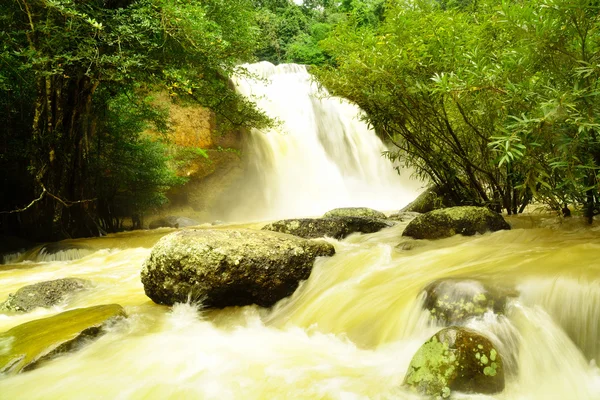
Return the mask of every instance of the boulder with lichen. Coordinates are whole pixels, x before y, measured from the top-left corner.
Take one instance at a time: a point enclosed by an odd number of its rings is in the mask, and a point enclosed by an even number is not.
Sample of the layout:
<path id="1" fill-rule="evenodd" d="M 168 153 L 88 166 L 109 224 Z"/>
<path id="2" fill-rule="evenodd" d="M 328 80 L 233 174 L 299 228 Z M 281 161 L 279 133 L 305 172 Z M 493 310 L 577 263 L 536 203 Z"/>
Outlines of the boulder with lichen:
<path id="1" fill-rule="evenodd" d="M 229 306 L 242 306 L 252 304 L 267 307 L 274 305 L 279 300 L 292 294 L 298 286 L 299 282 L 308 278 L 317 257 L 332 256 L 335 252 L 332 245 L 323 241 L 313 241 L 286 234 L 268 231 L 191 229 L 173 233 L 160 239 L 153 248 L 149 257 L 145 262 L 141 274 L 141 279 L 146 293 L 155 303 L 171 305 L 177 302 L 197 301 L 206 307 L 222 308 Z"/>
<path id="2" fill-rule="evenodd" d="M 502 358 L 494 345 L 488 338 L 472 330 L 460 327 L 449 327 L 440 331 L 430 338 L 417 352 L 412 359 L 405 377 L 404 384 L 416 392 L 434 397 L 449 398 L 451 393 L 455 391 L 470 393 L 491 394 L 498 393 L 504 390 L 505 382 Z"/>
<path id="3" fill-rule="evenodd" d="M 412 237 L 416 239 L 437 239 L 449 237 L 458 234 L 469 236 L 477 234 L 482 234 L 489 231 L 509 230 L 510 226 L 501 215 L 486 208 L 469 206 L 463 206 L 461 207 L 454 207 L 436 210 L 418 216 L 411 221 L 407 226 L 402 235 Z"/>
<path id="4" fill-rule="evenodd" d="M 505 314 L 508 299 L 518 297 L 518 292 L 512 289 L 494 285 L 486 284 L 476 280 L 466 279 L 453 279 L 449 278 L 433 281 L 423 289 L 425 293 L 424 307 L 438 323 L 445 325 L 461 324 L 468 319 L 481 316 L 488 311 L 500 315 Z"/>
<path id="5" fill-rule="evenodd" d="M 361 217 L 341 217 L 323 218 L 313 218 L 291 219 L 276 221 L 265 226 L 261 229 L 272 231 L 285 233 L 309 239 L 323 237 L 329 237 L 337 239 L 342 239 L 353 233 L 373 233 L 393 225 L 394 223 L 383 220 Z"/>
<path id="6" fill-rule="evenodd" d="M 54 306 L 64 302 L 70 295 L 83 290 L 91 286 L 90 282 L 86 280 L 75 278 L 64 278 L 55 280 L 41 282 L 23 287 L 14 293 L 9 294 L 5 302 L 0 304 L 0 312 L 6 311 L 15 312 L 28 312 L 36 308 L 46 308 Z"/>
<path id="7" fill-rule="evenodd" d="M 386 215 L 379 211 L 370 208 L 364 207 L 347 207 L 343 208 L 338 208 L 331 210 L 327 212 L 323 215 L 324 218 L 347 217 L 358 217 L 378 219 L 385 219 Z"/>

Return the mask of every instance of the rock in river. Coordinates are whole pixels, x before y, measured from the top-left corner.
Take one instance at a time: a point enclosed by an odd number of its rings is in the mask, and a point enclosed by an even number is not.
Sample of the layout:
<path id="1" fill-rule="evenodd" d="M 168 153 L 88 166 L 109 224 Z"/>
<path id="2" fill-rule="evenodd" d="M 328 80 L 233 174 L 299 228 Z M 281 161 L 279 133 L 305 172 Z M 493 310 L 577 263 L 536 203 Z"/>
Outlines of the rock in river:
<path id="1" fill-rule="evenodd" d="M 0 311 L 27 312 L 39 307 L 51 307 L 61 303 L 71 294 L 84 289 L 90 286 L 90 282 L 85 280 L 74 278 L 66 278 L 42 282 L 20 288 L 16 293 L 10 294 L 5 302 L 0 304 Z"/>
<path id="2" fill-rule="evenodd" d="M 416 239 L 436 239 L 449 237 L 458 234 L 469 236 L 474 235 L 478 233 L 482 234 L 488 231 L 507 230 L 511 228 L 501 215 L 483 207 L 463 206 L 461 207 L 454 207 L 436 210 L 418 216 L 411 221 L 407 226 L 402 235 L 412 237 Z"/>
<path id="3" fill-rule="evenodd" d="M 465 279 L 441 279 L 430 283 L 424 290 L 426 294 L 424 306 L 439 323 L 448 325 L 459 324 L 470 318 L 482 316 L 486 311 L 491 311 L 497 314 L 504 314 L 508 298 L 519 296 L 517 291 L 497 286 L 485 285 L 481 281 Z"/>
<path id="4" fill-rule="evenodd" d="M 323 215 L 324 218 L 341 217 L 359 217 L 379 219 L 386 219 L 386 215 L 379 211 L 372 209 L 364 207 L 349 207 L 345 208 L 338 208 L 331 210 L 327 212 Z"/>
<path id="5" fill-rule="evenodd" d="M 149 229 L 155 229 L 163 227 L 176 228 L 180 228 L 199 225 L 200 223 L 193 219 L 185 217 L 175 216 L 165 216 L 167 217 L 160 218 L 152 221 L 149 225 Z"/>
<path id="6" fill-rule="evenodd" d="M 426 213 L 434 210 L 458 205 L 451 198 L 445 189 L 435 186 L 431 186 L 422 193 L 412 202 L 402 209 L 401 212 L 409 212 Z"/>
<path id="7" fill-rule="evenodd" d="M 85 341 L 98 336 L 103 332 L 102 328 L 112 320 L 126 316 L 122 306 L 115 304 L 109 304 L 67 311 L 51 317 L 32 321 L 17 326 L 5 332 L 0 334 L 0 373 L 12 374 L 37 367 L 40 363 L 56 355 L 70 350 Z"/>
<path id="8" fill-rule="evenodd" d="M 335 252 L 333 246 L 325 242 L 308 240 L 293 236 L 270 231 L 193 229 L 173 233 L 162 238 L 154 247 L 141 272 L 141 278 L 146 293 L 155 303 L 172 305 L 176 302 L 199 301 L 205 306 L 218 308 L 255 304 L 265 307 L 271 306 L 281 299 L 292 294 L 301 280 L 308 279 L 317 256 L 332 256 Z"/>
<path id="9" fill-rule="evenodd" d="M 373 233 L 379 231 L 384 228 L 390 227 L 393 223 L 382 220 L 360 217 L 335 217 L 333 218 L 316 218 L 290 219 L 277 221 L 267 225 L 261 229 L 265 230 L 285 233 L 309 239 L 314 238 L 325 237 L 325 236 L 337 239 L 342 239 L 355 232 L 364 233 Z"/>
<path id="10" fill-rule="evenodd" d="M 418 392 L 427 395 L 448 398 L 452 391 L 471 393 L 494 394 L 502 391 L 505 385 L 503 364 L 501 356 L 490 340 L 475 331 L 459 327 L 450 327 L 442 330 L 437 333 L 421 346 L 411 361 L 404 383 Z"/>

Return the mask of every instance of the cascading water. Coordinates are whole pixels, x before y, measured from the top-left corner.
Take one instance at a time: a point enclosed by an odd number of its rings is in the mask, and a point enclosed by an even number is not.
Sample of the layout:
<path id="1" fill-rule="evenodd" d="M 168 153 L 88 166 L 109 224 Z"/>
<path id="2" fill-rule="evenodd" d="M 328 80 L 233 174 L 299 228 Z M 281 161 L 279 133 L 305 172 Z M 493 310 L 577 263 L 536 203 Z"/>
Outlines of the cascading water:
<path id="1" fill-rule="evenodd" d="M 138 272 L 156 239 L 172 230 L 137 232 L 69 242 L 83 246 L 94 252 L 72 261 L 42 261 L 32 254 L 30 260 L 0 267 L 0 300 L 26 284 L 69 276 L 92 280 L 94 287 L 51 309 L 38 309 L 28 314 L 0 315 L 0 331 L 65 310 L 116 302 L 124 306 L 130 318 L 112 327 L 106 335 L 76 352 L 57 358 L 36 370 L 0 379 L 0 398 L 5 399 L 250 399 L 422 399 L 401 386 L 411 359 L 419 347 L 440 328 L 422 308 L 422 289 L 431 281 L 445 277 L 477 279 L 515 288 L 521 293 L 513 299 L 505 315 L 485 314 L 482 318 L 469 321 L 465 325 L 489 337 L 504 356 L 507 372 L 504 392 L 491 396 L 455 393 L 453 398 L 476 400 L 488 399 L 511 400 L 561 399 L 593 400 L 600 398 L 600 373 L 594 363 L 598 350 L 598 288 L 600 265 L 600 230 L 587 228 L 583 223 L 574 230 L 556 225 L 552 228 L 513 229 L 475 237 L 460 237 L 425 242 L 409 251 L 398 246 L 404 223 L 374 234 L 352 236 L 342 241 L 328 239 L 337 248 L 335 257 L 318 260 L 311 275 L 290 298 L 284 299 L 271 310 L 251 306 L 199 312 L 192 306 L 181 304 L 171 308 L 154 304 L 144 295 Z M 509 217 L 514 227 L 532 216 Z"/>
<path id="2" fill-rule="evenodd" d="M 113 303 L 122 305 L 129 317 L 110 326 L 106 334 L 82 348 L 47 362 L 38 369 L 12 376 L 0 376 L 0 399 L 249 399 L 424 400 L 402 384 L 412 358 L 423 343 L 443 326 L 425 310 L 425 286 L 443 278 L 492 282 L 511 291 L 505 314 L 488 312 L 463 324 L 491 339 L 503 357 L 506 373 L 505 390 L 492 396 L 452 392 L 452 398 L 473 400 L 600 399 L 600 370 L 595 366 L 600 356 L 600 229 L 575 218 L 559 224 L 554 218 L 528 215 L 506 217 L 514 229 L 470 237 L 457 235 L 446 239 L 417 241 L 401 236 L 406 221 L 373 234 L 352 235 L 341 241 L 326 238 L 336 249 L 335 256 L 316 260 L 309 278 L 290 296 L 269 309 L 251 306 L 202 311 L 186 303 L 168 307 L 155 304 L 145 295 L 139 272 L 154 243 L 173 229 L 127 232 L 100 238 L 71 240 L 6 257 L 0 268 L 0 302 L 25 285 L 67 277 L 87 279 L 92 285 L 50 308 L 39 308 L 27 313 L 0 313 L 0 332 L 70 309 Z M 336 99 L 320 99 L 303 66 L 274 66 L 265 63 L 251 67 L 274 83 L 263 87 L 255 82 L 238 80 L 238 88 L 247 95 L 269 93 L 260 101 L 280 110 L 281 127 L 271 132 L 252 132 L 254 179 L 235 199 L 241 206 L 237 220 L 319 214 L 333 207 L 356 205 L 395 210 L 410 199 L 388 162 L 379 157 L 384 145 L 356 119 L 357 109 Z M 13 343 L 0 334 L 0 362 Z M 260 229 L 265 223 L 241 224 L 241 228 Z M 449 297 L 460 296 L 466 289 L 458 287 Z M 289 81 L 282 88 L 274 82 Z"/>
<path id="3" fill-rule="evenodd" d="M 247 158 L 249 162 L 246 181 L 236 194 L 230 195 L 237 202 L 229 211 L 226 219 L 240 221 L 319 215 L 335 207 L 363 206 L 384 210 L 397 210 L 415 197 L 417 185 L 406 177 L 401 178 L 395 170 L 391 162 L 381 155 L 387 149 L 382 142 L 368 126 L 360 120 L 361 112 L 357 107 L 340 98 L 328 97 L 324 90 L 319 90 L 304 66 L 293 64 L 274 65 L 266 62 L 242 66 L 258 79 L 239 76 L 234 79 L 238 91 L 251 100 L 279 123 L 273 130 L 252 130 L 246 140 Z"/>

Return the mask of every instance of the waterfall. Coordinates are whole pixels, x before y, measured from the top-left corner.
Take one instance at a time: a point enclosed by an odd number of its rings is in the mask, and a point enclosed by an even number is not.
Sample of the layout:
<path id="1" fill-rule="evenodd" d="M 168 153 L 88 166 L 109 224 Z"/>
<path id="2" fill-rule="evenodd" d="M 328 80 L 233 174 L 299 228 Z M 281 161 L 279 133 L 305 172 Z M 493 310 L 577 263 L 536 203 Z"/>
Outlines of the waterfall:
<path id="1" fill-rule="evenodd" d="M 318 216 L 335 207 L 365 206 L 381 210 L 397 210 L 413 199 L 418 185 L 407 178 L 399 176 L 391 162 L 381 155 L 387 148 L 361 118 L 362 114 L 358 107 L 341 98 L 331 97 L 314 83 L 305 66 L 293 64 L 274 65 L 266 62 L 242 66 L 254 75 L 256 79 L 240 75 L 234 79 L 238 92 L 253 101 L 271 117 L 279 121 L 275 128 L 267 130 L 252 130 L 246 138 L 247 173 L 245 180 L 229 198 L 235 202 L 227 207 L 233 209 L 228 218 L 233 220 L 272 219 L 285 217 Z"/>

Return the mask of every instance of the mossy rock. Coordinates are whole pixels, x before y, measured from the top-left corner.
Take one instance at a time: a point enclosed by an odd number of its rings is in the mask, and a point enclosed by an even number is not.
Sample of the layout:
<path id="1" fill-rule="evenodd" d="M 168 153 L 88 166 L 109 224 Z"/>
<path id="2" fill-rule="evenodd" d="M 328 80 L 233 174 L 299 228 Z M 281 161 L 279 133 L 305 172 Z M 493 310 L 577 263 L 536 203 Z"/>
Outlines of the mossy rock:
<path id="1" fill-rule="evenodd" d="M 336 252 L 331 244 L 320 241 L 311 241 L 294 236 L 270 231 L 191 229 L 173 233 L 160 239 L 145 262 L 141 274 L 141 279 L 146 293 L 155 303 L 171 305 L 177 302 L 200 301 L 203 306 L 219 308 L 255 304 L 265 307 L 270 307 L 281 299 L 290 295 L 295 291 L 300 281 L 309 278 L 315 259 L 320 256 L 332 256 Z"/>
<path id="2" fill-rule="evenodd" d="M 468 319 L 482 316 L 486 312 L 490 311 L 500 315 L 505 313 L 507 302 L 509 298 L 518 296 L 518 292 L 512 289 L 495 286 L 487 285 L 475 280 L 443 279 L 430 283 L 424 290 L 426 294 L 424 306 L 431 314 L 432 318 L 441 324 L 448 325 L 460 324 Z"/>
<path id="3" fill-rule="evenodd" d="M 65 301 L 69 295 L 85 289 L 91 285 L 90 281 L 74 278 L 66 278 L 56 280 L 41 282 L 20 288 L 16 293 L 10 294 L 5 302 L 0 304 L 0 311 L 21 312 L 28 312 L 36 308 L 41 307 L 47 308 L 57 305 Z"/>
<path id="4" fill-rule="evenodd" d="M 338 239 L 342 239 L 353 233 L 375 233 L 394 224 L 383 220 L 378 220 L 370 218 L 356 217 L 336 217 L 334 218 L 318 218 L 290 219 L 277 221 L 267 225 L 262 228 L 264 230 L 285 233 L 308 239 L 314 238 L 327 237 Z"/>
<path id="5" fill-rule="evenodd" d="M 457 234 L 468 236 L 474 235 L 478 233 L 482 234 L 488 231 L 509 230 L 510 226 L 501 215 L 483 207 L 461 206 L 435 210 L 418 216 L 411 221 L 407 226 L 402 235 L 412 237 L 416 239 L 436 239 L 450 237 Z"/>
<path id="6" fill-rule="evenodd" d="M 477 332 L 461 327 L 449 327 L 440 331 L 430 338 L 417 352 L 412 359 L 404 381 L 405 385 L 422 394 L 437 397 L 448 398 L 453 390 L 468 393 L 492 394 L 501 392 L 504 388 L 505 384 L 503 363 L 500 355 L 491 341 Z"/>
<path id="7" fill-rule="evenodd" d="M 17 326 L 5 332 L 0 334 L 0 373 L 13 374 L 36 368 L 42 362 L 62 353 L 70 351 L 87 341 L 102 334 L 104 325 L 117 318 L 127 317 L 121 305 L 109 304 L 67 311 L 51 317 L 32 321 Z"/>
<path id="8" fill-rule="evenodd" d="M 167 217 L 160 218 L 152 221 L 149 225 L 149 229 L 155 229 L 163 227 L 172 228 L 180 228 L 201 225 L 198 221 L 190 218 L 177 216 L 165 216 Z"/>
<path id="9" fill-rule="evenodd" d="M 458 205 L 453 202 L 449 196 L 445 194 L 444 190 L 435 186 L 433 186 L 428 188 L 422 193 L 412 202 L 402 209 L 401 212 L 409 212 L 426 213 L 435 210 Z"/>
<path id="10" fill-rule="evenodd" d="M 362 207 L 349 207 L 345 208 L 338 208 L 331 210 L 327 212 L 323 215 L 324 218 L 347 217 L 358 217 L 378 219 L 386 219 L 386 215 L 379 211 L 370 208 Z"/>

